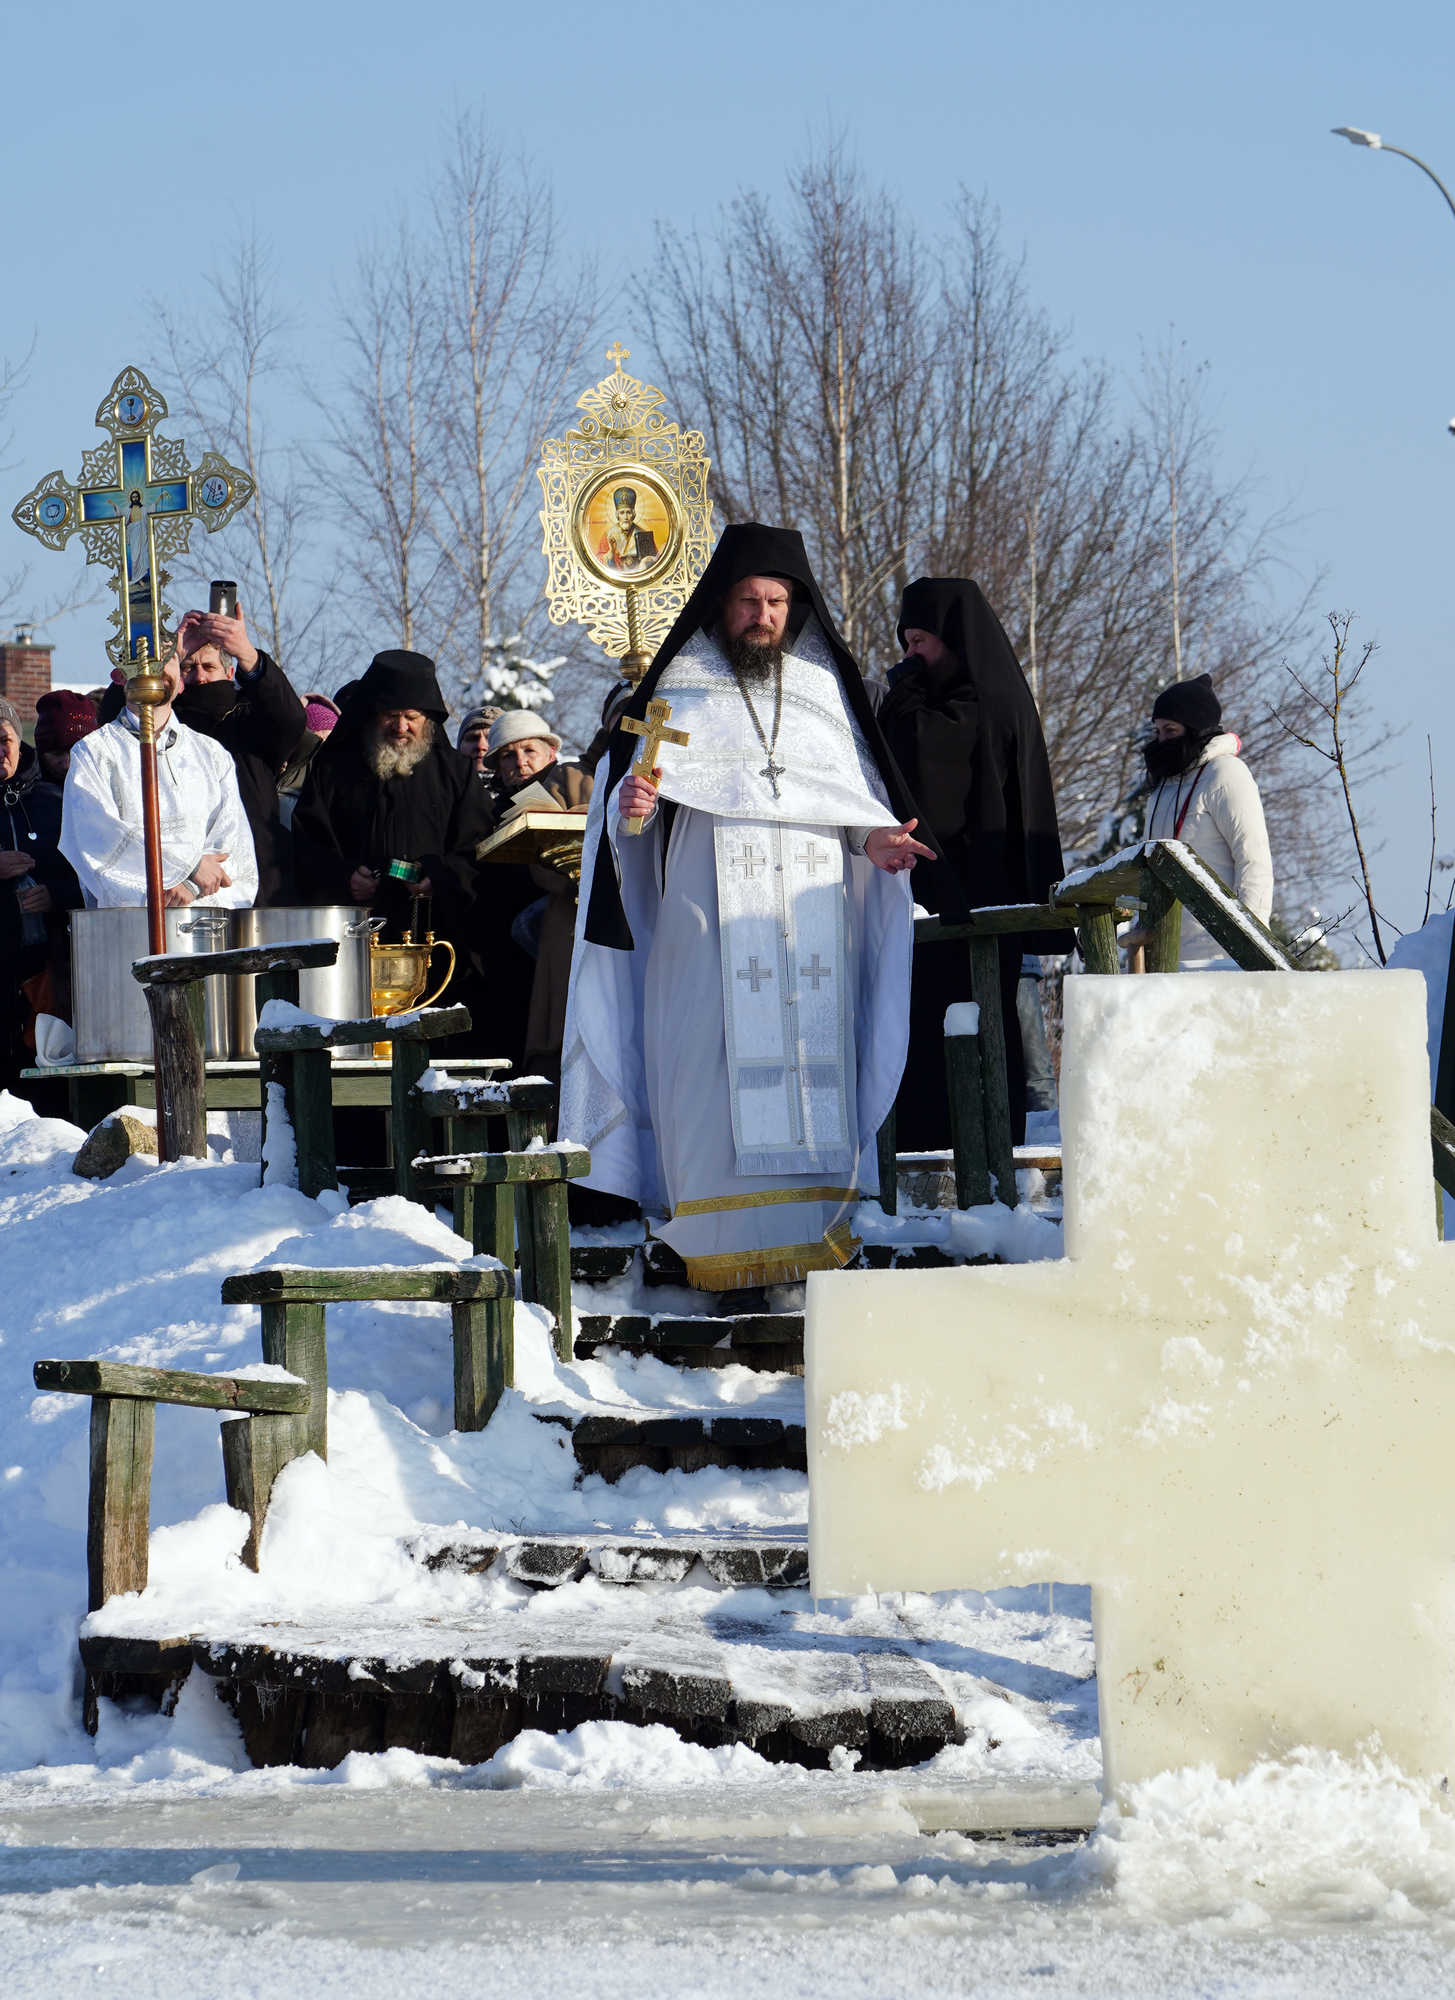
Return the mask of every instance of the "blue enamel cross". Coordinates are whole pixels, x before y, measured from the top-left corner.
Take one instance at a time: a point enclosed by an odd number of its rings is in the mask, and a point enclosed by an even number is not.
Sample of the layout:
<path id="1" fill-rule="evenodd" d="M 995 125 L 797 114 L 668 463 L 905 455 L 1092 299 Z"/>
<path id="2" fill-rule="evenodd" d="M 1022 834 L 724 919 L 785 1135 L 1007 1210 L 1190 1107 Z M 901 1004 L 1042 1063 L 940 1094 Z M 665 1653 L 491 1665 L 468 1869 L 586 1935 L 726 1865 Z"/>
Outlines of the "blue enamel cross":
<path id="1" fill-rule="evenodd" d="M 97 411 L 96 424 L 110 434 L 109 442 L 83 452 L 80 481 L 70 483 L 59 470 L 48 475 L 13 509 L 15 523 L 51 548 L 61 549 L 78 532 L 90 562 L 110 563 L 119 606 L 109 614 L 118 632 L 106 645 L 114 665 L 130 667 L 144 638 L 154 663 L 170 657 L 174 642 L 164 623 L 171 614 L 160 593 L 170 578 L 163 561 L 186 551 L 193 522 L 199 520 L 210 533 L 222 527 L 254 494 L 254 481 L 215 452 L 205 452 L 198 468 L 189 467 L 183 442 L 156 436 L 156 426 L 168 415 L 166 402 L 137 368 L 127 368 L 118 376 Z"/>

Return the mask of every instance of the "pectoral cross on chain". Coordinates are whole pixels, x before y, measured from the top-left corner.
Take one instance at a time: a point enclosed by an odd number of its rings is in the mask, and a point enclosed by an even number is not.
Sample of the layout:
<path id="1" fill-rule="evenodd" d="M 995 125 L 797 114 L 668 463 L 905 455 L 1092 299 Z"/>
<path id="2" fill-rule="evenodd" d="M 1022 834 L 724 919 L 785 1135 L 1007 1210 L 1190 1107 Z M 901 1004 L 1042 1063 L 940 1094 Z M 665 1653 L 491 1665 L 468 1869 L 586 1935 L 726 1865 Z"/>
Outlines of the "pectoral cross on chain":
<path id="1" fill-rule="evenodd" d="M 776 762 L 772 750 L 770 749 L 766 766 L 761 770 L 759 774 L 769 779 L 775 801 L 780 798 L 780 792 L 777 780 L 779 776 L 785 774 L 787 767 L 781 765 Z"/>
<path id="2" fill-rule="evenodd" d="M 642 746 L 631 769 L 631 774 L 651 780 L 663 741 L 686 747 L 689 741 L 689 732 L 675 730 L 667 726 L 673 713 L 670 703 L 663 699 L 655 698 L 648 702 L 646 720 L 622 717 L 619 726 L 624 732 L 643 738 Z M 626 820 L 627 831 L 632 834 L 640 834 L 645 824 L 645 817 L 634 816 Z"/>

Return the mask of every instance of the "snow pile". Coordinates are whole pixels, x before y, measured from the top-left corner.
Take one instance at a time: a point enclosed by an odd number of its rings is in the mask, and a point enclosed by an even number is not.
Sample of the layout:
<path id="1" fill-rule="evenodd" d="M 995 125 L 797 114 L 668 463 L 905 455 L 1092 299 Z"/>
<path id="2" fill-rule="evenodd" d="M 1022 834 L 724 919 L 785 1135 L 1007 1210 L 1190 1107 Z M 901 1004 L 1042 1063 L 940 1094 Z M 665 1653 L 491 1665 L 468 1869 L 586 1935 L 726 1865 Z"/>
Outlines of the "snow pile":
<path id="1" fill-rule="evenodd" d="M 907 1210 L 895 1216 L 885 1216 L 876 1199 L 860 1203 L 854 1213 L 853 1232 L 867 1244 L 890 1244 L 907 1249 L 917 1244 L 934 1244 L 955 1258 L 965 1260 L 981 1256 L 997 1258 L 1008 1264 L 1061 1258 L 1065 1253 L 1060 1224 L 1034 1210 L 1025 1200 L 1013 1210 L 998 1201 L 964 1210 Z"/>
<path id="2" fill-rule="evenodd" d="M 686 1742 L 672 1729 L 660 1724 L 637 1726 L 611 1721 L 592 1721 L 552 1737 L 533 1730 L 522 1732 L 479 1768 L 478 1777 L 491 1788 L 556 1788 L 577 1783 L 606 1788 L 646 1787 L 651 1789 L 735 1780 L 780 1780 L 781 1771 L 741 1743 L 709 1748 Z"/>
<path id="3" fill-rule="evenodd" d="M 1447 1791 L 1407 1776 L 1374 1755 L 1354 1765 L 1331 1753 L 1299 1749 L 1280 1762 L 1261 1763 L 1236 1780 L 1221 1779 L 1209 1767 L 1166 1773 L 1132 1790 L 1125 1813 L 1108 1810 L 1094 1839 L 1076 1862 L 1069 1885 L 1105 1883 L 1132 1917 L 1179 1921 L 1217 1919 L 1234 1929 L 1254 1929 L 1278 1920 L 1415 1923 L 1433 1915 L 1455 1916 L 1455 1817 Z"/>
<path id="4" fill-rule="evenodd" d="M 1395 945 L 1389 955 L 1389 969 L 1412 969 L 1421 972 L 1425 978 L 1427 1007 L 1427 1030 L 1432 1100 L 1434 1094 L 1443 1024 L 1452 935 L 1455 931 L 1455 911 L 1435 916 L 1418 930 L 1405 934 Z"/>

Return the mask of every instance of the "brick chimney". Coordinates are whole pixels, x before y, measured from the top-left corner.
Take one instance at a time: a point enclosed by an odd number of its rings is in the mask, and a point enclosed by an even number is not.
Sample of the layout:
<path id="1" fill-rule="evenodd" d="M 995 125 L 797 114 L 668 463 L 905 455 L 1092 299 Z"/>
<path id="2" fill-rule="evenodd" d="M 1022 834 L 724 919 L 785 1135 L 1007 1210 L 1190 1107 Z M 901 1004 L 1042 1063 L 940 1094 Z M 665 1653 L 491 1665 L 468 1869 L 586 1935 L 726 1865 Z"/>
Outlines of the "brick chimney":
<path id="1" fill-rule="evenodd" d="M 33 723 L 37 698 L 51 689 L 51 645 L 35 642 L 27 628 L 19 627 L 10 642 L 0 643 L 0 695 L 14 704 L 26 725 Z"/>

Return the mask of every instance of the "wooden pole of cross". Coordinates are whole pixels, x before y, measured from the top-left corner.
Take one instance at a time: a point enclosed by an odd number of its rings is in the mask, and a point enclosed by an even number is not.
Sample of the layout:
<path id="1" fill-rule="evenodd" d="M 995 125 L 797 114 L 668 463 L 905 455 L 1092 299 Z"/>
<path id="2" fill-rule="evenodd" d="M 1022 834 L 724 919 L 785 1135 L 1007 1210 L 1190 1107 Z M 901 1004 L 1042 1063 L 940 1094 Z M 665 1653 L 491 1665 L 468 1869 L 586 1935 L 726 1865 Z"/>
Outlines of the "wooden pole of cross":
<path id="1" fill-rule="evenodd" d="M 625 732 L 643 738 L 642 745 L 630 773 L 655 784 L 654 774 L 662 743 L 666 741 L 683 747 L 689 743 L 689 733 L 668 727 L 672 713 L 671 703 L 656 697 L 648 703 L 646 720 L 624 717 L 618 726 Z M 632 834 L 640 834 L 645 824 L 644 816 L 633 816 L 626 821 L 627 831 Z"/>

